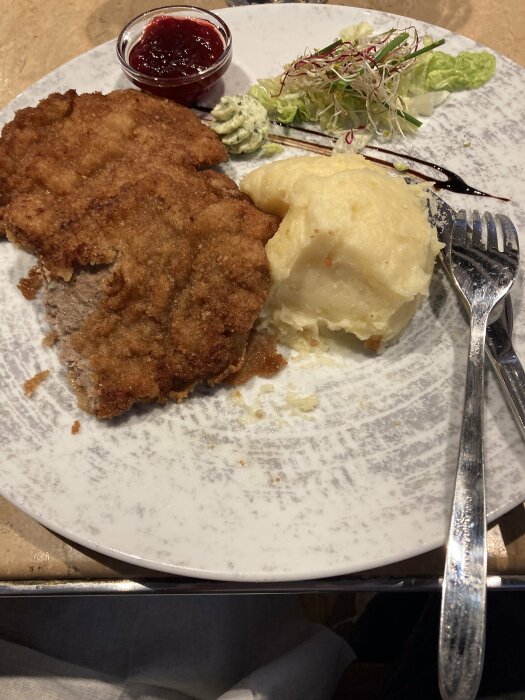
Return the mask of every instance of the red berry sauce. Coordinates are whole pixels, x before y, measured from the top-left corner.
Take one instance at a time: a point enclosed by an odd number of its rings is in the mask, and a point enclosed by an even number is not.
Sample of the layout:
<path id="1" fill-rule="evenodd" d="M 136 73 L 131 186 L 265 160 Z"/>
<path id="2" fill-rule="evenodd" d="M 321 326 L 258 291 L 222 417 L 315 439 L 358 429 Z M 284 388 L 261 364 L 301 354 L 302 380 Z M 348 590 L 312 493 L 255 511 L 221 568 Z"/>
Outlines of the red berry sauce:
<path id="1" fill-rule="evenodd" d="M 223 39 L 213 24 L 205 20 L 186 17 L 159 16 L 152 19 L 144 30 L 141 38 L 131 51 L 129 57 L 129 64 L 136 70 L 146 75 L 161 78 L 182 78 L 197 75 L 213 65 L 222 55 L 225 47 Z"/>

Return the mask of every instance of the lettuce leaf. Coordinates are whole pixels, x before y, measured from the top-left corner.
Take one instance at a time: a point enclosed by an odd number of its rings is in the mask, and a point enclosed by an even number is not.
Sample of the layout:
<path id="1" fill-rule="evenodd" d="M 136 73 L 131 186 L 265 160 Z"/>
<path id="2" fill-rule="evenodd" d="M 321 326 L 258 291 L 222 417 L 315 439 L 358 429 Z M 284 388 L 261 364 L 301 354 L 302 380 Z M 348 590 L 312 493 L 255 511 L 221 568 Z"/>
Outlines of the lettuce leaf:
<path id="1" fill-rule="evenodd" d="M 456 57 L 441 51 L 434 51 L 431 55 L 427 65 L 425 84 L 426 89 L 430 91 L 452 91 L 477 88 L 483 85 L 495 74 L 496 66 L 495 56 L 487 51 L 475 52 L 461 52 Z"/>
<path id="2" fill-rule="evenodd" d="M 284 93 L 280 96 L 281 82 L 279 77 L 258 80 L 258 84 L 252 85 L 247 93 L 256 99 L 264 106 L 271 117 L 285 124 L 291 124 L 296 118 L 304 103 L 304 98 L 298 93 Z"/>

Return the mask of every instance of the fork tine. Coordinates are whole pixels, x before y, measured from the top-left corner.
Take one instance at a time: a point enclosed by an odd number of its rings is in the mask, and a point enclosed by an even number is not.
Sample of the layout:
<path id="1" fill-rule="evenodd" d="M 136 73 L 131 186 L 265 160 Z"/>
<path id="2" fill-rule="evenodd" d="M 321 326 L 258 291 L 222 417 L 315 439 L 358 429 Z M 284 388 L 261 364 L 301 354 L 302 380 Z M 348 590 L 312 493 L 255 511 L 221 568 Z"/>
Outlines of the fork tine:
<path id="1" fill-rule="evenodd" d="M 482 232 L 482 223 L 480 215 L 477 210 L 473 210 L 472 215 L 472 243 L 474 247 L 480 248 L 484 247 L 483 245 Z"/>
<path id="2" fill-rule="evenodd" d="M 519 252 L 519 244 L 517 232 L 515 227 L 511 220 L 507 216 L 499 214 L 496 217 L 501 225 L 503 230 L 504 250 L 516 254 Z"/>
<path id="3" fill-rule="evenodd" d="M 484 214 L 487 227 L 487 250 L 498 250 L 498 237 L 496 225 L 493 217 L 491 213 L 486 211 Z"/>
<path id="4" fill-rule="evenodd" d="M 465 245 L 467 237 L 467 216 L 465 210 L 462 209 L 457 212 L 457 215 L 453 223 L 452 234 L 452 241 L 453 245 Z"/>

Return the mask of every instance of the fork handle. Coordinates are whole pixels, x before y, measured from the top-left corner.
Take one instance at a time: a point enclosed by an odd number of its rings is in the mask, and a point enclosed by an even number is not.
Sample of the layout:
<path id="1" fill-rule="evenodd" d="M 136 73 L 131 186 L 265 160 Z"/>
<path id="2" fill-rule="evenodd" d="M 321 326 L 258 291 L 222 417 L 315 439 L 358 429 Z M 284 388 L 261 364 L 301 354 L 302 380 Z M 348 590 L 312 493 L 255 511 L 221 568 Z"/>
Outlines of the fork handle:
<path id="1" fill-rule="evenodd" d="M 485 336 L 488 314 L 477 312 L 474 306 L 472 313 L 472 318 L 463 419 L 458 459 L 456 480 L 443 583 L 439 644 L 439 683 L 442 696 L 445 700 L 472 700 L 476 695 L 480 683 L 483 661 L 485 634 L 486 584 L 486 514 L 484 476 L 483 431 L 484 369 Z"/>

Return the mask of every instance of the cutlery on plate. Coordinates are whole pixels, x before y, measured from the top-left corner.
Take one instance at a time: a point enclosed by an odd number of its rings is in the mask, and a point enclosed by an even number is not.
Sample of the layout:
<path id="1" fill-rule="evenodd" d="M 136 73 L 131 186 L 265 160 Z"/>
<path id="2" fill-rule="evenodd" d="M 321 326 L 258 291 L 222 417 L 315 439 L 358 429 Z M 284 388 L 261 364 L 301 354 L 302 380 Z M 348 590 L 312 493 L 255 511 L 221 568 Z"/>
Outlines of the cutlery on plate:
<path id="1" fill-rule="evenodd" d="M 503 310 L 496 320 L 488 325 L 486 338 L 488 355 L 523 437 L 525 438 L 525 372 L 512 344 L 513 316 L 513 309 L 510 295 L 506 295 L 504 302 Z"/>
<path id="2" fill-rule="evenodd" d="M 504 299 L 499 303 L 490 318 L 486 336 L 486 352 L 522 435 L 525 440 L 525 372 L 520 360 L 515 351 L 512 343 L 513 313 L 512 303 L 510 295 L 506 295 Z M 440 256 L 440 261 L 448 276 L 453 282 L 450 266 L 449 248 L 453 222 L 455 217 L 455 212 L 446 202 L 434 194 L 430 204 L 431 218 L 438 231 L 439 240 L 446 245 Z"/>
<path id="3" fill-rule="evenodd" d="M 447 700 L 470 700 L 476 697 L 482 672 L 485 630 L 486 578 L 486 519 L 483 443 L 484 364 L 486 332 L 490 313 L 509 291 L 517 274 L 519 259 L 518 236 L 512 223 L 505 215 L 495 217 L 502 229 L 503 244 L 499 246 L 496 222 L 490 213 L 485 213 L 483 221 L 475 210 L 469 228 L 465 211 L 461 209 L 453 222 L 448 256 L 450 269 L 456 285 L 470 310 L 471 326 L 464 409 L 443 585 L 439 642 L 439 683 L 442 697 Z"/>

